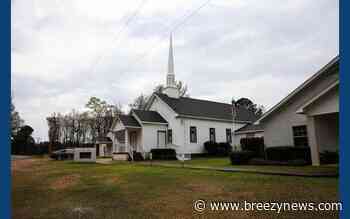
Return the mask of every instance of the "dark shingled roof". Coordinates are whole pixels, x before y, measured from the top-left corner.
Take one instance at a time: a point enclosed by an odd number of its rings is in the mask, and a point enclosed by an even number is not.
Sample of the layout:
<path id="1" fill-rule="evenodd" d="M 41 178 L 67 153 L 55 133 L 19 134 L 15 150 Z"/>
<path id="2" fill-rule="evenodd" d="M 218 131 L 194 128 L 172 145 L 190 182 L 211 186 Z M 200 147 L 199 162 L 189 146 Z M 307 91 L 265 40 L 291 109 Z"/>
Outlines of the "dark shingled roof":
<path id="1" fill-rule="evenodd" d="M 130 115 L 120 115 L 118 116 L 121 121 L 125 127 L 126 126 L 141 127 L 140 125 L 135 118 Z"/>
<path id="2" fill-rule="evenodd" d="M 247 125 L 246 125 L 239 129 L 234 132 L 236 133 L 243 132 L 247 132 L 262 131 L 264 130 L 262 125 L 260 124 L 249 124 Z"/>
<path id="3" fill-rule="evenodd" d="M 204 100 L 189 98 L 185 97 L 175 98 L 168 97 L 166 94 L 155 93 L 159 97 L 173 109 L 176 113 L 187 116 L 204 117 L 217 119 L 228 120 L 232 120 L 232 108 L 231 104 L 222 103 Z M 243 121 L 254 122 L 259 118 L 255 114 L 245 108 L 242 107 L 237 109 L 237 114 L 236 121 Z"/>
<path id="4" fill-rule="evenodd" d="M 133 110 L 133 111 L 139 119 L 143 122 L 147 122 L 162 123 L 167 123 L 167 122 L 159 113 L 155 111 L 137 110 Z"/>
<path id="5" fill-rule="evenodd" d="M 97 144 L 99 142 L 112 142 L 112 140 L 108 137 L 97 137 L 96 140 Z"/>

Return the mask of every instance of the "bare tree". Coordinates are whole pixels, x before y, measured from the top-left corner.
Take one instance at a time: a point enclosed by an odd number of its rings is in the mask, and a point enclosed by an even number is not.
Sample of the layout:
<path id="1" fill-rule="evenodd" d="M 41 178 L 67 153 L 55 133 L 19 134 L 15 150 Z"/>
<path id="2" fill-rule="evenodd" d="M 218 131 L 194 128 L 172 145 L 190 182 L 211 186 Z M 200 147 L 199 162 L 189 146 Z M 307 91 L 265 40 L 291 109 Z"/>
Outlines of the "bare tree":
<path id="1" fill-rule="evenodd" d="M 150 97 L 142 94 L 136 98 L 135 99 L 133 102 L 134 103 L 129 104 L 129 106 L 131 109 L 144 110 L 146 106 L 147 102 L 149 98 Z"/>
<path id="2" fill-rule="evenodd" d="M 59 114 L 55 113 L 54 113 L 49 117 L 47 117 L 47 121 L 49 129 L 48 131 L 49 143 L 49 147 L 48 151 L 50 155 L 52 151 L 52 146 L 57 142 L 59 142 L 60 136 L 60 123 Z"/>
<path id="3" fill-rule="evenodd" d="M 108 104 L 104 101 L 93 96 L 85 106 L 90 110 L 81 112 L 73 109 L 70 113 L 64 114 L 54 113 L 49 117 L 47 117 L 47 120 L 49 128 L 49 138 L 51 143 L 54 144 L 60 142 L 66 145 L 78 146 L 87 143 L 91 143 L 95 141 L 97 137 L 102 136 L 106 136 L 110 129 L 114 119 L 116 115 L 121 113 L 121 106 L 116 104 L 114 105 Z"/>
<path id="4" fill-rule="evenodd" d="M 96 138 L 97 137 L 106 136 L 108 132 L 109 132 L 112 125 L 114 119 L 117 115 L 122 113 L 121 106 L 117 104 L 108 104 L 107 102 L 96 97 L 91 97 L 86 106 L 90 111 L 90 116 L 91 114 L 92 120 L 89 124 L 90 124 L 91 131 L 93 134 L 93 142 Z"/>
<path id="5" fill-rule="evenodd" d="M 21 127 L 24 125 L 24 120 L 22 119 L 21 118 L 18 112 L 16 111 L 15 106 L 12 101 L 12 98 L 11 101 L 11 135 L 12 137 L 16 135 L 20 128 Z"/>

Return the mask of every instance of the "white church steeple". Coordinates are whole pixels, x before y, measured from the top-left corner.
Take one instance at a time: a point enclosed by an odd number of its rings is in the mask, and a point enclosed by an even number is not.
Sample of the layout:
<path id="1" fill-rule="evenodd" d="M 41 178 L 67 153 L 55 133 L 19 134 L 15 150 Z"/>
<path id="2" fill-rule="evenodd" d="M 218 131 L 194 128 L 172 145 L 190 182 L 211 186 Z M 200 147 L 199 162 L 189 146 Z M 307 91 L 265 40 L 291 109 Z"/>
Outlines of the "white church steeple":
<path id="1" fill-rule="evenodd" d="M 169 54 L 168 61 L 168 65 L 166 81 L 166 86 L 164 90 L 164 93 L 168 95 L 169 97 L 178 98 L 179 98 L 179 91 L 177 87 L 176 86 L 174 68 L 174 59 L 173 52 L 172 37 L 172 33 L 170 36 Z"/>
<path id="2" fill-rule="evenodd" d="M 173 50 L 172 39 L 172 35 L 170 35 L 170 43 L 169 50 L 168 65 L 168 74 L 174 74 L 174 63 Z"/>

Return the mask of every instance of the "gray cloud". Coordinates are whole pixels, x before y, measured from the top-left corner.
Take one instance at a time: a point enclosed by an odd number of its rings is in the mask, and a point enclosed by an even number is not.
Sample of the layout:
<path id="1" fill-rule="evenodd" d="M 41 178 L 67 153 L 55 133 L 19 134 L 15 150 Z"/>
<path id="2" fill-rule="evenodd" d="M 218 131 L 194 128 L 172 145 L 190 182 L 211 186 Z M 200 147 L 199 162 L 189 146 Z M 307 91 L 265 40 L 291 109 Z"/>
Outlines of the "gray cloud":
<path id="1" fill-rule="evenodd" d="M 35 128 L 35 136 L 47 138 L 46 116 L 55 111 L 65 112 L 75 108 L 82 109 L 90 96 L 97 96 L 115 103 L 120 103 L 126 106 L 140 93 L 150 93 L 155 85 L 164 82 L 167 62 L 169 26 L 181 20 L 186 14 L 204 2 L 197 0 L 190 2 L 183 0 L 167 2 L 159 0 L 146 5 L 135 20 L 117 36 L 125 21 L 132 13 L 139 1 L 133 0 L 122 5 L 115 1 L 100 2 L 75 0 L 49 1 L 42 0 L 32 1 L 18 0 L 11 2 L 12 18 L 11 30 L 12 38 L 12 86 L 16 106 L 23 118 Z M 265 1 L 250 0 L 234 1 L 217 0 L 212 2 L 190 19 L 174 33 L 175 64 L 176 78 L 188 84 L 191 96 L 229 102 L 232 96 L 236 98 L 244 96 L 251 98 L 258 103 L 270 107 L 286 95 L 299 84 L 338 54 L 339 34 L 339 2 L 331 0 L 319 0 L 316 5 L 312 0 L 277 1 L 273 0 Z"/>

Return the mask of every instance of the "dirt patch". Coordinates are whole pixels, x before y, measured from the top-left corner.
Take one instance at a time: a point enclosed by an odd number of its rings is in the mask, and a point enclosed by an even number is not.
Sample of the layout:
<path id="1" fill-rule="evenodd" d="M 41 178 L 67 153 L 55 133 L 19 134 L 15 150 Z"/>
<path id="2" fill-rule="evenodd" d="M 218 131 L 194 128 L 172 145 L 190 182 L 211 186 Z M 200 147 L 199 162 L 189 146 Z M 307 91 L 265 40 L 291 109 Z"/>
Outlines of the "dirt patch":
<path id="1" fill-rule="evenodd" d="M 61 177 L 56 180 L 52 183 L 51 182 L 50 188 L 54 189 L 55 190 L 59 190 L 67 188 L 72 186 L 76 184 L 78 181 L 80 177 L 79 175 L 75 174 L 71 175 L 69 175 Z"/>
<path id="2" fill-rule="evenodd" d="M 11 161 L 11 170 L 12 172 L 19 171 L 31 171 L 33 166 L 35 162 L 35 160 L 33 159 L 16 159 Z"/>
<path id="3" fill-rule="evenodd" d="M 189 183 L 184 185 L 184 189 L 189 191 L 190 192 L 198 193 L 201 194 L 205 193 L 206 194 L 223 194 L 224 192 L 224 186 L 215 184 L 217 185 L 207 183 L 197 182 L 195 183 Z"/>

